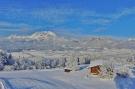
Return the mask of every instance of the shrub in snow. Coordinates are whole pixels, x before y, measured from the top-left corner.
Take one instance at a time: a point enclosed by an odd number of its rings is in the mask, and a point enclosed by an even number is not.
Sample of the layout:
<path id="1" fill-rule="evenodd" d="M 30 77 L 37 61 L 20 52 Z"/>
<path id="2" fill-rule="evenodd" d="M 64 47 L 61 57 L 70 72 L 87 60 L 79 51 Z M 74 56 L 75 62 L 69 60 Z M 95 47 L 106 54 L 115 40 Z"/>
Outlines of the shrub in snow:
<path id="1" fill-rule="evenodd" d="M 39 62 L 39 64 L 41 68 L 39 69 L 43 69 L 47 68 L 47 69 L 51 68 L 51 59 L 47 58 L 46 58 L 42 60 L 40 64 Z"/>
<path id="2" fill-rule="evenodd" d="M 66 68 L 72 69 L 70 70 L 75 70 L 75 71 L 80 69 L 78 65 L 78 62 L 75 56 L 71 55 L 73 56 L 70 56 L 68 60 L 67 59 Z"/>
<path id="3" fill-rule="evenodd" d="M 13 69 L 16 70 L 21 70 L 21 65 L 18 59 L 13 65 Z"/>
<path id="4" fill-rule="evenodd" d="M 35 68 L 38 69 L 44 69 L 44 65 L 42 61 L 38 61 L 36 62 L 35 63 Z"/>
<path id="5" fill-rule="evenodd" d="M 50 68 L 63 67 L 65 67 L 66 59 L 58 58 L 44 58 L 44 59 L 37 62 L 36 63 L 36 68 L 39 69 L 43 69 L 48 68 L 46 69 Z"/>
<path id="6" fill-rule="evenodd" d="M 102 70 L 99 76 L 102 78 L 111 79 L 114 77 L 114 73 L 110 68 L 103 66 L 102 65 L 101 70 Z"/>
<path id="7" fill-rule="evenodd" d="M 44 66 L 51 66 L 51 62 L 49 58 L 47 58 L 41 61 L 44 61 L 42 63 L 46 65 Z"/>
<path id="8" fill-rule="evenodd" d="M 0 70 L 3 70 L 4 68 L 4 64 L 0 62 Z"/>
<path id="9" fill-rule="evenodd" d="M 8 65 L 4 66 L 4 71 L 13 71 L 14 69 L 13 65 Z"/>
<path id="10" fill-rule="evenodd" d="M 14 60 L 12 59 L 12 55 L 7 53 L 3 51 L 0 51 L 0 70 L 3 70 L 5 65 L 13 65 L 14 64 Z"/>
<path id="11" fill-rule="evenodd" d="M 7 56 L 6 65 L 13 65 L 15 62 L 15 60 L 13 59 L 11 54 L 8 54 Z"/>
<path id="12" fill-rule="evenodd" d="M 28 69 L 32 69 L 32 67 L 34 64 L 34 62 L 32 60 L 24 59 L 20 61 L 21 67 L 21 69 L 25 70 Z"/>
<path id="13" fill-rule="evenodd" d="M 54 59 L 50 60 L 50 67 L 52 68 L 56 68 L 57 64 L 57 60 L 56 59 L 52 60 Z"/>
<path id="14" fill-rule="evenodd" d="M 100 76 L 102 78 L 109 78 L 109 79 L 114 77 L 114 65 L 112 61 L 106 61 L 106 63 L 105 61 L 101 67 L 101 71 Z"/>
<path id="15" fill-rule="evenodd" d="M 65 67 L 66 65 L 67 59 L 66 58 L 62 58 L 58 60 L 57 61 L 57 66 L 60 67 Z"/>
<path id="16" fill-rule="evenodd" d="M 120 66 L 122 67 L 120 68 L 116 71 L 116 73 L 123 74 L 129 74 L 129 70 L 126 66 L 122 65 L 124 66 Z"/>
<path id="17" fill-rule="evenodd" d="M 6 64 L 7 64 L 7 58 L 8 60 L 7 55 L 5 52 L 0 52 L 0 59 L 1 63 Z"/>
<path id="18" fill-rule="evenodd" d="M 14 64 L 13 65 L 13 69 L 16 70 L 22 70 L 33 69 L 34 63 L 32 60 L 24 59 L 22 60 L 16 60 Z"/>

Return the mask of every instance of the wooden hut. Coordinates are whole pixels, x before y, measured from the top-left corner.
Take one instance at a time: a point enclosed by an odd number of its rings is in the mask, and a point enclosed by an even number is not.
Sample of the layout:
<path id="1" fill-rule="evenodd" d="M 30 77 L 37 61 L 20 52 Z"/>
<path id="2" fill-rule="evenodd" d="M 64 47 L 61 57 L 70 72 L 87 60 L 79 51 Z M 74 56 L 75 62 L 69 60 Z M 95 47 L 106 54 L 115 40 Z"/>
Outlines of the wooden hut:
<path id="1" fill-rule="evenodd" d="M 90 74 L 97 75 L 99 75 L 101 71 L 100 66 L 101 65 L 95 65 L 97 66 L 90 67 Z"/>
<path id="2" fill-rule="evenodd" d="M 101 67 L 103 63 L 102 60 L 97 60 L 95 61 L 91 61 L 91 62 L 88 68 L 89 74 L 95 75 L 99 75 L 101 72 Z"/>

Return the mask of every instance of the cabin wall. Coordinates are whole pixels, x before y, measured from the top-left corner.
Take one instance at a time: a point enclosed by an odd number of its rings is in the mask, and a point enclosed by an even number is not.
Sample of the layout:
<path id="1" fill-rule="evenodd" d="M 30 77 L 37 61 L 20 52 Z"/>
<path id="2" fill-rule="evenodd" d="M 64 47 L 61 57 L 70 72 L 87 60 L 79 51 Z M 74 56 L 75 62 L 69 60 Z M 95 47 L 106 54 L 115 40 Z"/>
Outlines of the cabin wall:
<path id="1" fill-rule="evenodd" d="M 100 74 L 100 70 L 101 72 L 100 66 L 95 66 L 90 68 L 90 73 L 94 75 L 96 75 Z"/>

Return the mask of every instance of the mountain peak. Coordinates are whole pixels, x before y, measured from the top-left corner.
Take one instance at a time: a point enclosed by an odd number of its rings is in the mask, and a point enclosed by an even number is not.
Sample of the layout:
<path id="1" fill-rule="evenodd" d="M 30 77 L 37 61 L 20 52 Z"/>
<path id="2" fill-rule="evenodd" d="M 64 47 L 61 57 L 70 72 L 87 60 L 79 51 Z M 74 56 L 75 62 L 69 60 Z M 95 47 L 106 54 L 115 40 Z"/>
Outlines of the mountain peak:
<path id="1" fill-rule="evenodd" d="M 57 36 L 56 35 L 56 34 L 50 31 L 45 31 L 41 32 L 36 32 L 29 36 L 22 36 L 12 35 L 8 37 L 8 39 L 15 40 L 46 40 L 51 39 Z"/>
<path id="2" fill-rule="evenodd" d="M 50 31 L 45 31 L 41 32 L 36 32 L 30 36 L 30 38 L 40 40 L 46 40 L 50 38 L 56 37 L 56 34 Z"/>

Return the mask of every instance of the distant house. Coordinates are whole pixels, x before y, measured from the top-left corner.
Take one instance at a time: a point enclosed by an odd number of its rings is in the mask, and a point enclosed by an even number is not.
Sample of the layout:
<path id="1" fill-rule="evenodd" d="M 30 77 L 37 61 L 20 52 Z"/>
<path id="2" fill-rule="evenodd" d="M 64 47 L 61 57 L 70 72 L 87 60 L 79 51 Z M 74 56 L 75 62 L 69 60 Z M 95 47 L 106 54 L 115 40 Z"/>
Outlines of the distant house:
<path id="1" fill-rule="evenodd" d="M 73 70 L 70 68 L 64 68 L 64 72 L 71 72 Z"/>
<path id="2" fill-rule="evenodd" d="M 103 63 L 103 61 L 101 60 L 97 60 L 95 61 L 91 61 L 90 66 L 89 64 L 88 70 L 89 74 L 95 75 L 99 75 L 100 74 L 102 70 L 101 71 L 101 67 Z"/>

